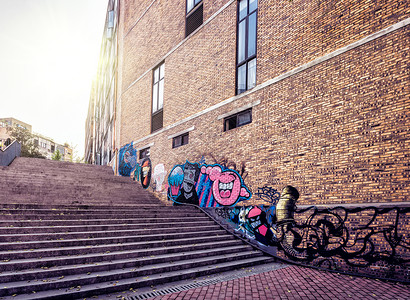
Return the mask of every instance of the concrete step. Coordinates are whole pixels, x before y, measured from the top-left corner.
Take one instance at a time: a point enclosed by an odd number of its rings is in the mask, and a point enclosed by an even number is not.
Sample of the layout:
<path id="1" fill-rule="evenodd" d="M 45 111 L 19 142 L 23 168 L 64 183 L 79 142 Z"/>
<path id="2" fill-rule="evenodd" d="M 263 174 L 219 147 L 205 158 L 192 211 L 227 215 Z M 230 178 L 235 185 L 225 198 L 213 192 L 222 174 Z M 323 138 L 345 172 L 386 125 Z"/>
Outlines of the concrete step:
<path id="1" fill-rule="evenodd" d="M 150 227 L 159 226 L 159 225 L 164 226 L 167 224 L 181 223 L 181 218 L 160 218 L 151 218 L 115 219 L 92 219 L 84 220 L 80 219 L 58 220 L 53 219 L 51 220 L 29 220 L 31 221 L 24 220 L 12 220 L 0 221 L 0 228 L 9 227 L 20 228 L 31 227 L 35 227 L 39 228 L 42 226 L 54 226 L 59 227 L 68 226 L 68 225 L 73 227 L 88 226 L 106 225 L 108 224 L 115 225 L 122 224 L 120 225 L 130 224 Z M 202 222 L 211 222 L 208 217 L 204 216 L 189 216 L 189 223 L 194 223 L 202 224 Z"/>
<path id="2" fill-rule="evenodd" d="M 207 231 L 205 236 L 200 236 L 197 232 L 184 234 L 182 238 L 175 238 L 174 234 L 170 235 L 158 236 L 156 240 L 154 235 L 142 241 L 142 236 L 107 237 L 102 238 L 84 239 L 59 240 L 39 241 L 16 242 L 4 243 L 0 243 L 0 251 L 7 252 L 14 250 L 26 250 L 48 248 L 59 248 L 68 247 L 101 245 L 112 244 L 134 243 L 135 249 L 147 247 L 154 247 L 178 245 L 183 245 L 191 243 L 198 243 L 233 239 L 234 237 L 230 235 L 226 235 L 225 231 L 219 230 Z"/>
<path id="3" fill-rule="evenodd" d="M 140 237 L 158 235 L 163 236 L 172 235 L 176 236 L 178 234 L 196 232 L 197 234 L 201 232 L 207 232 L 220 229 L 219 225 L 211 225 L 209 226 L 195 226 L 194 228 L 186 227 L 161 228 L 153 229 L 130 229 L 107 231 L 96 231 L 74 232 L 56 232 L 44 234 L 45 233 L 17 234 L 18 233 L 0 235 L 0 240 L 5 242 L 16 241 L 29 241 L 36 240 L 40 241 L 45 240 L 74 239 L 108 237 L 115 237 L 133 235 L 139 235 Z"/>
<path id="4" fill-rule="evenodd" d="M 140 251 L 144 257 L 148 251 L 152 255 L 156 255 L 166 250 L 168 254 L 175 251 L 189 251 L 189 249 L 199 249 L 203 247 L 207 247 L 211 248 L 216 247 L 222 244 L 234 244 L 239 242 L 236 240 L 230 240 L 228 239 L 223 241 L 214 241 L 202 243 L 182 245 L 158 245 L 158 247 L 149 248 L 148 250 L 144 247 L 141 247 L 141 243 L 125 243 L 82 246 L 58 248 L 29 249 L 25 250 L 5 251 L 0 251 L 0 261 L 10 261 L 12 262 L 21 259 L 42 258 L 52 257 L 54 258 L 62 256 L 78 256 L 90 254 L 98 254 L 117 253 L 123 251 Z"/>
<path id="5" fill-rule="evenodd" d="M 149 269 L 158 269 L 159 265 L 163 267 L 176 264 L 174 262 L 194 260 L 201 258 L 207 258 L 211 257 L 215 259 L 221 258 L 225 260 L 241 259 L 245 258 L 262 256 L 260 252 L 253 250 L 241 245 L 241 246 L 218 248 L 214 248 L 214 254 L 210 255 L 208 249 L 185 252 L 171 253 L 146 257 L 120 259 L 95 263 L 56 266 L 52 267 L 46 267 L 31 269 L 27 269 L 15 271 L 3 272 L 0 275 L 0 282 L 5 283 L 23 281 L 41 281 L 46 278 L 73 276 L 77 274 L 86 274 L 91 275 L 91 273 L 128 268 L 139 268 L 132 270 L 140 272 L 140 275 L 147 275 L 147 266 L 155 267 Z"/>
<path id="6" fill-rule="evenodd" d="M 158 223 L 146 223 L 142 221 L 139 223 L 133 223 L 123 222 L 120 224 L 112 224 L 109 222 L 102 224 L 93 225 L 89 224 L 83 225 L 72 225 L 62 226 L 58 224 L 54 225 L 36 226 L 35 225 L 28 227 L 10 225 L 9 227 L 0 227 L 0 235 L 10 234 L 15 235 L 22 233 L 47 233 L 72 232 L 95 231 L 103 231 L 137 230 L 148 230 L 154 228 L 162 227 L 165 234 L 167 229 L 176 228 L 182 229 L 187 227 L 189 228 L 196 227 L 211 226 L 216 223 L 206 218 L 202 218 L 201 220 L 186 221 L 182 222 L 180 221 L 166 222 L 168 219 L 158 220 Z M 164 223 L 160 222 L 164 220 Z M 68 222 L 64 223 L 68 225 Z"/>
<path id="7" fill-rule="evenodd" d="M 76 299 L 95 296 L 95 295 L 108 294 L 121 291 L 140 288 L 146 286 L 156 285 L 167 282 L 187 279 L 241 268 L 245 266 L 261 264 L 271 262 L 272 258 L 262 256 L 234 261 L 229 261 L 211 265 L 210 264 L 194 268 L 171 270 L 167 272 L 156 273 L 148 276 L 133 277 L 117 280 L 106 280 L 105 274 L 97 274 L 100 279 L 91 284 L 85 285 L 73 285 L 69 288 L 62 288 L 33 293 L 23 294 L 17 295 L 19 290 L 31 290 L 17 287 L 12 290 L 7 289 L 4 293 L 11 294 L 15 293 L 16 295 L 13 299 L 46 299 L 50 300 L 63 299 Z"/>
<path id="8" fill-rule="evenodd" d="M 142 257 L 147 258 L 153 256 L 162 255 L 172 253 L 179 253 L 191 251 L 208 249 L 206 250 L 210 251 L 213 249 L 225 247 L 242 247 L 244 246 L 240 240 L 224 240 L 226 241 L 215 242 L 211 242 L 195 244 L 153 248 L 124 250 L 117 246 L 118 251 L 100 251 L 103 249 L 97 249 L 97 252 L 93 252 L 92 249 L 84 249 L 91 251 L 75 252 L 71 255 L 59 255 L 63 253 L 63 251 L 53 251 L 43 252 L 47 255 L 57 255 L 59 256 L 50 256 L 46 257 L 41 254 L 41 251 L 35 250 L 22 253 L 16 252 L 16 256 L 9 256 L 9 260 L 5 254 L 0 260 L 1 269 L 4 271 L 21 270 L 26 269 L 47 267 L 47 268 L 64 265 L 75 265 L 91 263 L 99 263 L 99 262 Z M 18 255 L 25 258 L 14 258 Z"/>

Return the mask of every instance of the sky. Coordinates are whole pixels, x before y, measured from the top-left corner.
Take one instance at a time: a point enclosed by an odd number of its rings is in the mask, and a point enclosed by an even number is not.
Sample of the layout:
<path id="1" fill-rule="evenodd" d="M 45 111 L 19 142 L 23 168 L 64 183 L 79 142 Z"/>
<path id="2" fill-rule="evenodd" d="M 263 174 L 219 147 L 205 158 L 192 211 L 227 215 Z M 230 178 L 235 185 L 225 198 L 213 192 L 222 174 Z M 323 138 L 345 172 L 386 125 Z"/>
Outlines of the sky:
<path id="1" fill-rule="evenodd" d="M 108 0 L 0 0 L 0 117 L 12 117 L 31 125 L 34 132 L 42 134 L 61 144 L 68 143 L 74 146 L 79 157 L 83 157 L 84 153 L 85 123 L 90 95 L 92 81 L 97 71 L 97 67 L 103 33 Z"/>

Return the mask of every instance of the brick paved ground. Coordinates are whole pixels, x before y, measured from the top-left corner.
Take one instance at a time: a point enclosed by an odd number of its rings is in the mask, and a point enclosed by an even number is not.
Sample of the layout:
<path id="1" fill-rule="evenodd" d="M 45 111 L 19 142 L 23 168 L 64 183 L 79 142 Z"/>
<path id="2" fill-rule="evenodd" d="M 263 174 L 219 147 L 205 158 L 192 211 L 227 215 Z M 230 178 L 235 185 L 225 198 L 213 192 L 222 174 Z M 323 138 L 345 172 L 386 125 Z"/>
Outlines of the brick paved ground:
<path id="1" fill-rule="evenodd" d="M 151 299 L 159 300 L 174 299 L 238 299 L 324 299 L 410 299 L 410 286 L 371 279 L 344 275 L 295 266 L 290 266 L 285 268 L 250 276 L 193 289 L 157 297 Z"/>

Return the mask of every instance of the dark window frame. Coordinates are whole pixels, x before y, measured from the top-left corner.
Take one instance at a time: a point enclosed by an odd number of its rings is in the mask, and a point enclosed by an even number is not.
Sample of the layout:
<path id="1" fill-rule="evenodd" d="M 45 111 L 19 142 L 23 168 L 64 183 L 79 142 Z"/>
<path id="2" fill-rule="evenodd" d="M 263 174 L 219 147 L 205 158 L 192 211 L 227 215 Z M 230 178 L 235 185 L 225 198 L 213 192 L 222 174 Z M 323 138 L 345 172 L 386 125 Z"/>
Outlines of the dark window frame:
<path id="1" fill-rule="evenodd" d="M 196 0 L 195 1 L 194 7 L 189 11 L 188 10 L 188 0 L 186 2 L 186 9 L 185 30 L 185 37 L 187 37 L 188 36 L 203 24 L 203 1 L 201 0 L 197 2 Z"/>
<path id="2" fill-rule="evenodd" d="M 165 78 L 165 63 L 163 60 L 157 67 L 153 69 L 152 76 L 152 84 L 151 107 L 151 133 L 155 132 L 163 127 L 163 104 L 164 100 Z M 163 86 L 162 95 L 162 103 L 160 100 L 160 87 L 161 81 Z M 155 77 L 155 74 L 158 69 L 158 81 Z M 154 92 L 154 91 L 156 91 L 156 97 Z M 156 106 L 155 108 L 154 101 Z M 162 68 L 162 73 L 161 71 Z"/>
<path id="3" fill-rule="evenodd" d="M 224 126 L 223 130 L 224 132 L 227 131 L 252 123 L 252 108 L 250 108 L 237 113 L 236 113 L 224 118 Z M 249 121 L 242 123 L 239 122 L 239 118 L 238 117 L 249 113 L 250 117 Z M 234 125 L 232 126 L 226 126 L 228 125 Z"/>
<path id="4" fill-rule="evenodd" d="M 189 132 L 186 132 L 186 133 L 179 135 L 175 137 L 173 137 L 172 146 L 172 148 L 176 148 L 180 147 L 189 143 Z"/>
<path id="5" fill-rule="evenodd" d="M 148 157 L 149 159 L 150 155 L 150 147 L 145 147 L 147 148 L 140 149 L 139 152 L 139 159 L 142 159 Z"/>
<path id="6" fill-rule="evenodd" d="M 236 69 L 235 90 L 235 94 L 238 95 L 254 87 L 248 87 L 248 63 L 255 59 L 255 63 L 257 63 L 257 39 L 258 17 L 258 1 L 256 8 L 249 12 L 249 0 L 247 0 L 247 7 L 246 16 L 240 19 L 240 0 L 237 0 L 237 28 L 236 51 Z M 249 45 L 248 41 L 249 35 L 249 17 L 254 14 L 256 14 L 255 24 L 256 28 L 255 39 L 255 53 L 248 57 L 248 49 Z M 245 22 L 245 44 L 244 42 L 245 59 L 239 62 L 238 51 L 239 53 L 239 27 L 242 22 Z M 246 85 L 244 90 L 239 90 L 238 74 L 239 68 L 245 65 L 245 81 Z M 255 72 L 255 87 L 256 85 L 256 70 Z"/>

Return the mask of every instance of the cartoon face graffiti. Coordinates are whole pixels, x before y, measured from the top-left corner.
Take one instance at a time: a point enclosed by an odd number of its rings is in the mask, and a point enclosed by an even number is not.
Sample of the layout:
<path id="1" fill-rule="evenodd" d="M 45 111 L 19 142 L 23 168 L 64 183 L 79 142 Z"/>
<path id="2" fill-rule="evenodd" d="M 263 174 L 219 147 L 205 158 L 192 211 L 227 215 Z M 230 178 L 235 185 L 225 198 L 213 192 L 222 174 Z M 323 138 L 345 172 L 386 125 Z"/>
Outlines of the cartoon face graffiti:
<path id="1" fill-rule="evenodd" d="M 177 196 L 179 192 L 180 186 L 182 184 L 184 176 L 184 172 L 181 166 L 177 165 L 171 172 L 168 178 L 168 182 L 170 187 L 170 191 L 172 196 Z"/>
<path id="2" fill-rule="evenodd" d="M 151 166 L 151 162 L 149 158 L 144 158 L 141 162 L 141 170 L 140 174 L 141 182 L 142 187 L 146 189 L 147 188 L 149 187 L 151 178 L 151 171 L 152 167 Z"/>
<path id="3" fill-rule="evenodd" d="M 215 199 L 220 205 L 229 206 L 235 204 L 239 199 L 241 197 L 250 198 L 250 193 L 244 185 L 243 187 L 242 181 L 238 173 L 232 170 L 228 170 L 224 171 L 218 166 L 211 166 L 209 167 L 202 167 L 201 172 L 209 175 L 209 179 L 213 181 L 212 188 L 213 195 Z"/>
<path id="4" fill-rule="evenodd" d="M 185 166 L 184 171 L 183 188 L 185 192 L 190 193 L 194 187 L 195 183 L 198 179 L 199 175 L 199 167 L 195 164 L 186 163 Z"/>
<path id="5" fill-rule="evenodd" d="M 136 160 L 136 151 L 133 147 L 133 143 L 130 143 L 121 148 L 119 152 L 119 162 L 118 171 L 120 175 L 125 176 L 130 176 L 130 175 L 132 171 L 135 167 L 137 163 Z"/>
<path id="6" fill-rule="evenodd" d="M 248 221 L 253 229 L 255 231 L 259 232 L 261 235 L 265 236 L 269 228 L 269 226 L 266 219 L 266 213 L 259 208 L 259 207 L 255 206 L 249 211 L 247 216 L 248 220 Z"/>

